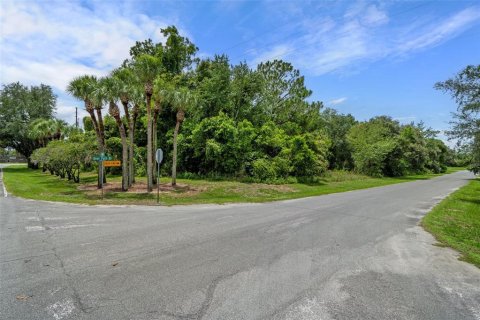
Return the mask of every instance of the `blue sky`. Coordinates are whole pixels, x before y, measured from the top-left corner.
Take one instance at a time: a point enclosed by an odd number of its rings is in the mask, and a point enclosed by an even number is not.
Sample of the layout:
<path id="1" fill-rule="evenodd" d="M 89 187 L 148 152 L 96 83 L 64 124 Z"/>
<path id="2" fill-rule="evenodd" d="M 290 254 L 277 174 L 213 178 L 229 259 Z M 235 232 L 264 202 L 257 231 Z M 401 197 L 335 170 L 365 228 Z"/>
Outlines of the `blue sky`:
<path id="1" fill-rule="evenodd" d="M 455 104 L 449 97 L 433 89 L 434 83 L 450 77 L 467 65 L 480 63 L 480 3 L 476 1 L 70 1 L 15 1 L 3 0 L 0 5 L 1 42 L 0 47 L 0 74 L 2 84 L 18 81 L 28 84 L 46 83 L 52 86 L 59 97 L 57 115 L 73 124 L 75 106 L 82 107 L 81 103 L 68 96 L 64 90 L 69 80 L 76 76 L 87 73 L 105 75 L 127 57 L 129 48 L 135 41 L 150 38 L 161 42 L 160 28 L 174 24 L 198 46 L 200 57 L 210 57 L 217 53 L 226 53 L 234 64 L 245 60 L 252 68 L 259 62 L 275 58 L 289 61 L 305 75 L 308 87 L 313 90 L 313 99 L 363 120 L 376 115 L 385 114 L 404 122 L 423 120 L 435 129 L 446 130 Z"/>

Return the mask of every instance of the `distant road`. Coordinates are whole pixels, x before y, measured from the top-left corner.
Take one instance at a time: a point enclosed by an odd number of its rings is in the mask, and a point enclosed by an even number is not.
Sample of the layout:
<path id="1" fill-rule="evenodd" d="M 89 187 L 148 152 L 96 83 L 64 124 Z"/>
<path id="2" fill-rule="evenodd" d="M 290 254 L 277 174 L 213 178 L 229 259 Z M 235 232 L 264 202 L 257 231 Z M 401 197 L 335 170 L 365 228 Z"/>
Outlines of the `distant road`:
<path id="1" fill-rule="evenodd" d="M 480 269 L 458 260 L 453 250 L 434 246 L 435 240 L 418 225 L 420 219 L 433 205 L 455 189 L 464 185 L 473 175 L 465 171 L 426 180 L 309 198 L 261 204 L 250 204 L 161 207 L 138 207 L 86 206 L 41 202 L 0 196 L 0 319 L 54 319 L 131 320 L 164 319 L 316 319 L 433 319 L 480 319 Z"/>

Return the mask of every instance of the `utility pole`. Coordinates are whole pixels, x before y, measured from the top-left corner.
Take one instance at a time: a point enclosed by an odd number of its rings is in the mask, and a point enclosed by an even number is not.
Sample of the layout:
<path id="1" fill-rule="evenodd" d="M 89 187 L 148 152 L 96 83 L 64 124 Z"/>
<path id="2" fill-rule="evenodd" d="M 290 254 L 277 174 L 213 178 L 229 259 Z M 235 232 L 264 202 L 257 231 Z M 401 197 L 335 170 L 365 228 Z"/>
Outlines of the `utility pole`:
<path id="1" fill-rule="evenodd" d="M 75 107 L 75 112 L 76 110 L 75 115 L 75 125 L 78 130 L 78 124 L 79 126 L 78 119 L 78 109 L 79 108 Z"/>

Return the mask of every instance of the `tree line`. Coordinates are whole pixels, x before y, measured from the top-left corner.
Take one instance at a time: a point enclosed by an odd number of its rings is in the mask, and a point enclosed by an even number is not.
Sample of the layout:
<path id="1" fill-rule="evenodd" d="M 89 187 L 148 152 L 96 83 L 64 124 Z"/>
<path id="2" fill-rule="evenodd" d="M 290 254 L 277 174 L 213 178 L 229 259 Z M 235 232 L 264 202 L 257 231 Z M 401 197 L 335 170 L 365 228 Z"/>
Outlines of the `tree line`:
<path id="1" fill-rule="evenodd" d="M 181 36 L 175 26 L 161 29 L 165 42 L 155 43 L 150 39 L 137 42 L 130 50 L 130 57 L 107 76 L 99 78 L 92 75 L 80 75 L 69 83 L 67 91 L 82 102 L 88 114 L 83 120 L 84 130 L 73 130 L 53 117 L 55 99 L 50 88 L 51 99 L 44 99 L 42 112 L 33 105 L 25 109 L 28 116 L 16 122 L 22 129 L 0 130 L 1 146 L 12 146 L 50 172 L 77 181 L 80 168 L 91 169 L 96 166 L 91 157 L 97 153 L 109 153 L 122 160 L 122 189 L 127 190 L 135 181 L 135 176 L 147 176 L 147 190 L 151 191 L 156 182 L 154 154 L 156 148 L 161 147 L 166 155 L 162 173 L 172 175 L 172 185 L 176 184 L 177 172 L 185 177 L 213 177 L 217 176 L 271 182 L 315 180 L 329 169 L 350 170 L 373 176 L 397 176 L 427 172 L 444 172 L 447 165 L 468 161 L 468 152 L 455 153 L 436 137 L 438 133 L 428 128 L 422 123 L 401 124 L 388 116 L 379 116 L 366 121 L 358 121 L 351 115 L 342 114 L 333 109 L 324 107 L 321 101 L 311 101 L 312 90 L 307 89 L 303 75 L 288 62 L 280 60 L 264 62 L 253 68 L 244 63 L 232 65 L 226 55 L 216 55 L 211 58 L 199 59 L 196 55 L 198 49 L 188 38 Z M 4 109 L 4 104 L 12 105 L 12 97 L 19 87 L 29 90 L 18 83 L 5 86 L 2 90 L 0 125 L 15 113 Z M 23 132 L 32 149 L 23 151 L 13 137 Z M 451 90 L 438 84 L 439 89 Z"/>

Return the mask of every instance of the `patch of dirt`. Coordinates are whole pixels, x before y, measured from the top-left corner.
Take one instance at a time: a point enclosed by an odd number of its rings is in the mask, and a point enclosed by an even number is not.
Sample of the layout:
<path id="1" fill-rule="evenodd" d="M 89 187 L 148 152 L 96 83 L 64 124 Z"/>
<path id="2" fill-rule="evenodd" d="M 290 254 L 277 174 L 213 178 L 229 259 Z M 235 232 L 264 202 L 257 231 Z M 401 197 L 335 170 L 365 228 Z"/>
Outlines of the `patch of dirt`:
<path id="1" fill-rule="evenodd" d="M 236 193 L 243 194 L 256 195 L 265 193 L 265 191 L 277 191 L 282 193 L 295 192 L 299 192 L 290 186 L 286 185 L 261 184 L 259 183 L 253 183 L 251 184 L 243 184 L 232 188 L 231 191 Z"/>
<path id="2" fill-rule="evenodd" d="M 17 300 L 21 301 L 25 301 L 32 297 L 34 297 L 29 295 L 19 294 L 21 295 L 17 295 L 16 298 Z"/>
<path id="3" fill-rule="evenodd" d="M 169 183 L 160 183 L 159 189 L 160 193 L 169 194 L 174 197 L 176 196 L 180 197 L 187 196 L 191 196 L 197 194 L 206 190 L 208 188 L 205 186 L 193 186 L 179 183 L 174 187 Z M 130 187 L 127 193 L 142 194 L 147 194 L 147 184 L 144 182 L 137 182 Z M 110 192 L 122 192 L 121 186 L 121 182 L 111 182 L 104 184 L 103 188 L 105 193 Z M 96 184 L 90 184 L 86 185 L 80 185 L 77 190 L 85 191 L 90 194 L 101 194 L 101 189 L 98 189 Z M 152 192 L 153 193 L 157 191 L 157 185 L 154 184 Z"/>

